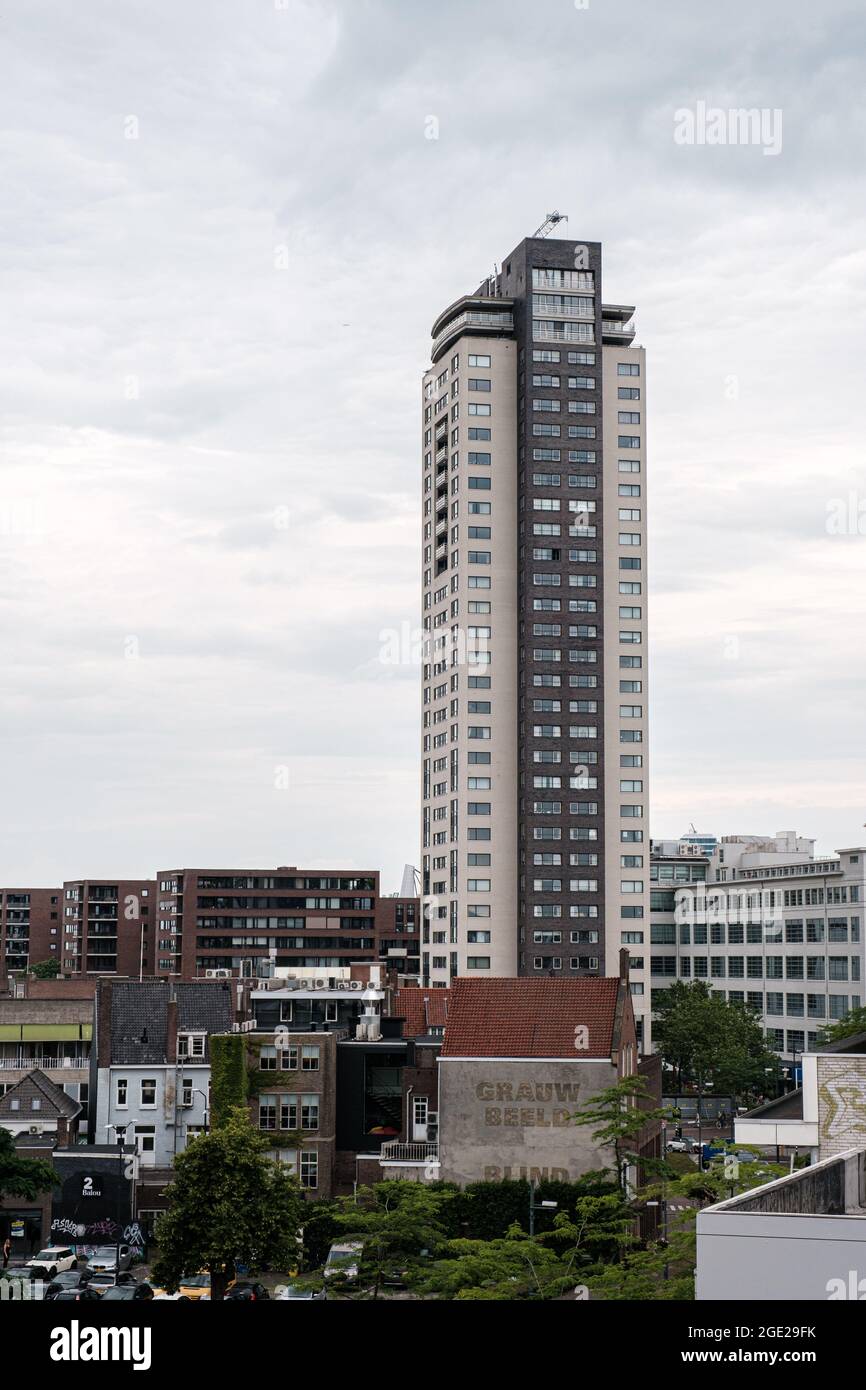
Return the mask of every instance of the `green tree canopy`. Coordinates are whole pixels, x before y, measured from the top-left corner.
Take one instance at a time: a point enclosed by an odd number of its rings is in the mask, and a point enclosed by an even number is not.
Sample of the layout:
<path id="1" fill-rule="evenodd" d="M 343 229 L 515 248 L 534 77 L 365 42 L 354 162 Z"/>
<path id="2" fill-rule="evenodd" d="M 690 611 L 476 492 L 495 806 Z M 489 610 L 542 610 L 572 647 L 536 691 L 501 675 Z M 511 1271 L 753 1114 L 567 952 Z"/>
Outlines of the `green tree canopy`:
<path id="1" fill-rule="evenodd" d="M 55 958 L 50 958 L 43 961 L 32 963 L 28 968 L 28 973 L 39 979 L 54 979 L 60 974 L 61 968 L 60 961 Z"/>
<path id="2" fill-rule="evenodd" d="M 40 1159 L 34 1159 L 18 1156 L 14 1136 L 0 1125 L 0 1197 L 18 1197 L 33 1202 L 44 1192 L 59 1184 L 58 1175 L 50 1163 Z"/>
<path id="3" fill-rule="evenodd" d="M 635 1150 L 643 1129 L 668 1117 L 668 1110 L 654 1107 L 644 1078 L 631 1074 L 593 1096 L 571 1117 L 578 1125 L 592 1127 L 592 1138 L 603 1147 L 612 1149 L 618 1184 L 625 1190 L 626 1168 L 629 1163 L 646 1162 Z"/>
<path id="4" fill-rule="evenodd" d="M 743 1004 L 728 1001 L 701 979 L 687 983 L 677 981 L 664 991 L 654 1011 L 653 1040 L 665 1061 L 673 1070 L 677 1089 L 689 1084 L 711 1090 L 717 1095 L 739 1098 L 764 1092 L 767 1084 L 767 1073 L 776 1069 L 779 1058 L 768 1048 L 759 1018 Z"/>
<path id="5" fill-rule="evenodd" d="M 516 1224 L 505 1238 L 488 1241 L 461 1239 L 449 1241 L 444 1256 L 433 1264 L 421 1287 L 423 1296 L 453 1300 L 503 1300 L 542 1299 L 556 1297 L 572 1283 L 566 1262 L 553 1250 L 528 1237 Z"/>
<path id="6" fill-rule="evenodd" d="M 354 1198 L 339 1198 L 337 1210 L 332 1218 L 341 1238 L 357 1237 L 364 1240 L 364 1260 L 375 1269 L 374 1298 L 378 1296 L 384 1266 L 394 1255 L 406 1256 L 439 1249 L 445 1242 L 444 1208 L 453 1198 L 453 1192 L 446 1189 L 433 1189 L 424 1183 L 392 1180 L 360 1188 Z"/>
<path id="7" fill-rule="evenodd" d="M 221 1299 L 238 1261 L 253 1266 L 267 1263 L 285 1271 L 294 1267 L 298 1258 L 297 1238 L 305 1200 L 294 1176 L 264 1155 L 269 1142 L 252 1128 L 245 1108 L 237 1107 L 225 1116 L 220 1128 L 193 1140 L 175 1160 L 174 1179 L 167 1189 L 168 1210 L 157 1219 L 155 1234 L 160 1253 L 153 1269 L 154 1281 L 173 1291 L 183 1275 L 206 1269 L 211 1273 L 211 1298 Z"/>
<path id="8" fill-rule="evenodd" d="M 843 1041 L 854 1035 L 866 1032 L 866 1005 L 851 1010 L 841 1019 L 821 1029 L 818 1035 L 818 1044 L 825 1044 Z"/>

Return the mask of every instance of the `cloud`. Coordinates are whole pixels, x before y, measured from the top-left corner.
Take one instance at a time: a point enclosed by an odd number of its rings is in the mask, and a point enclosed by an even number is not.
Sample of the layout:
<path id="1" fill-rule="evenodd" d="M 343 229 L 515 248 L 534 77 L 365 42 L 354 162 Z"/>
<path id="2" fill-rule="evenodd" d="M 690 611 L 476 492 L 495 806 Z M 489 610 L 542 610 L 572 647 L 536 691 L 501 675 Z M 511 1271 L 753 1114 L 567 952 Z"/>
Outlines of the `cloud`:
<path id="1" fill-rule="evenodd" d="M 39 883 L 106 869 L 138 875 L 186 862 L 382 866 L 389 888 L 417 853 L 419 712 L 415 668 L 381 664 L 381 631 L 419 622 L 419 385 L 433 319 L 557 207 L 570 214 L 569 234 L 605 241 L 605 297 L 638 304 L 639 339 L 648 347 L 653 728 L 653 833 L 671 836 L 697 815 L 719 833 L 794 825 L 826 849 L 858 839 L 855 765 L 862 752 L 864 536 L 827 530 L 834 503 L 866 495 L 860 410 L 865 283 L 862 76 L 866 15 L 846 0 L 801 12 L 780 0 L 728 6 L 724 25 L 683 0 L 656 10 L 631 0 L 575 8 L 564 0 L 488 5 L 445 0 L 432 12 L 394 0 L 234 3 L 58 6 L 10 0 L 2 22 L 10 51 L 0 100 L 6 220 L 0 263 L 5 325 L 0 354 L 8 404 L 0 446 L 0 640 L 3 644 L 4 830 L 0 880 Z M 782 109 L 782 152 L 674 144 L 674 112 L 697 102 Z M 274 789 L 274 766 L 293 767 L 286 792 Z"/>

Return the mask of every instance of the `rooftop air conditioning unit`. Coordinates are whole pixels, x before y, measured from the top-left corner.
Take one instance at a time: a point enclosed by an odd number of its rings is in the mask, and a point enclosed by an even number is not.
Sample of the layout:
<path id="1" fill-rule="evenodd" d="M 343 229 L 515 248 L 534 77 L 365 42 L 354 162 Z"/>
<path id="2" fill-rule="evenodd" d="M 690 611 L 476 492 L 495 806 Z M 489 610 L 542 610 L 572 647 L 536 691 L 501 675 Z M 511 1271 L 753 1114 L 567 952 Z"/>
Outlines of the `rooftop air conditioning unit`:
<path id="1" fill-rule="evenodd" d="M 29 1126 L 29 1134 L 34 1135 L 41 1135 L 43 1131 L 43 1127 L 37 1124 Z"/>
<path id="2" fill-rule="evenodd" d="M 231 977 L 231 971 L 228 969 L 207 969 L 205 972 L 205 978 L 210 979 L 225 979 Z"/>

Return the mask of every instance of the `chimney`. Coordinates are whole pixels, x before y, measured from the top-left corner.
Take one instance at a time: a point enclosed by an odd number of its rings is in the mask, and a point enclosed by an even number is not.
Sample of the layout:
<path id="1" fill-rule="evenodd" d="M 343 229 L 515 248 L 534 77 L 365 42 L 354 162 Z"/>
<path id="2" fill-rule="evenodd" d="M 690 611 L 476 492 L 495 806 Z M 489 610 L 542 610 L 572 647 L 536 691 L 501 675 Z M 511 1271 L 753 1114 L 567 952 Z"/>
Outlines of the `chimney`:
<path id="1" fill-rule="evenodd" d="M 620 982 L 627 985 L 629 980 L 629 966 L 630 958 L 628 948 L 622 947 L 619 953 L 619 976 Z"/>

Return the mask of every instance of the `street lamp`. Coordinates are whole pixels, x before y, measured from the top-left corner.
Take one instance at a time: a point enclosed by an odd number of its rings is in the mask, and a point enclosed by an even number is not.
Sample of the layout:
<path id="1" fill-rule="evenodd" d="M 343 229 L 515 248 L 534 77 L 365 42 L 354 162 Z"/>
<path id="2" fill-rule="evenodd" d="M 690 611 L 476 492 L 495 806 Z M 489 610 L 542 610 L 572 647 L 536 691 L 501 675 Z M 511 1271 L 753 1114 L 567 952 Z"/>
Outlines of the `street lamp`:
<path id="1" fill-rule="evenodd" d="M 536 1186 L 530 1183 L 529 1200 L 529 1234 L 530 1238 L 534 1237 L 535 1231 L 535 1215 L 536 1211 L 547 1210 L 554 1210 L 558 1208 L 558 1202 L 550 1200 L 543 1200 L 540 1202 L 535 1202 L 535 1196 Z"/>
<path id="2" fill-rule="evenodd" d="M 198 1094 L 204 1100 L 203 1115 L 203 1131 L 206 1136 L 209 1131 L 208 1123 L 209 1111 L 209 1099 L 207 1095 L 198 1088 L 193 1088 L 192 1094 Z"/>
<path id="3" fill-rule="evenodd" d="M 711 1080 L 704 1082 L 702 1075 L 698 1081 L 698 1146 L 699 1170 L 703 1172 L 704 1166 L 702 1144 L 702 1108 L 705 1090 L 712 1089 L 714 1084 Z"/>
<path id="4" fill-rule="evenodd" d="M 115 1131 L 119 1165 L 119 1177 L 117 1207 L 117 1223 L 115 1283 L 119 1282 L 120 1266 L 120 1250 L 123 1225 L 121 1219 L 121 1207 L 124 1177 L 124 1150 L 126 1134 L 129 1123 L 123 1125 L 117 1124 L 110 1126 Z"/>

